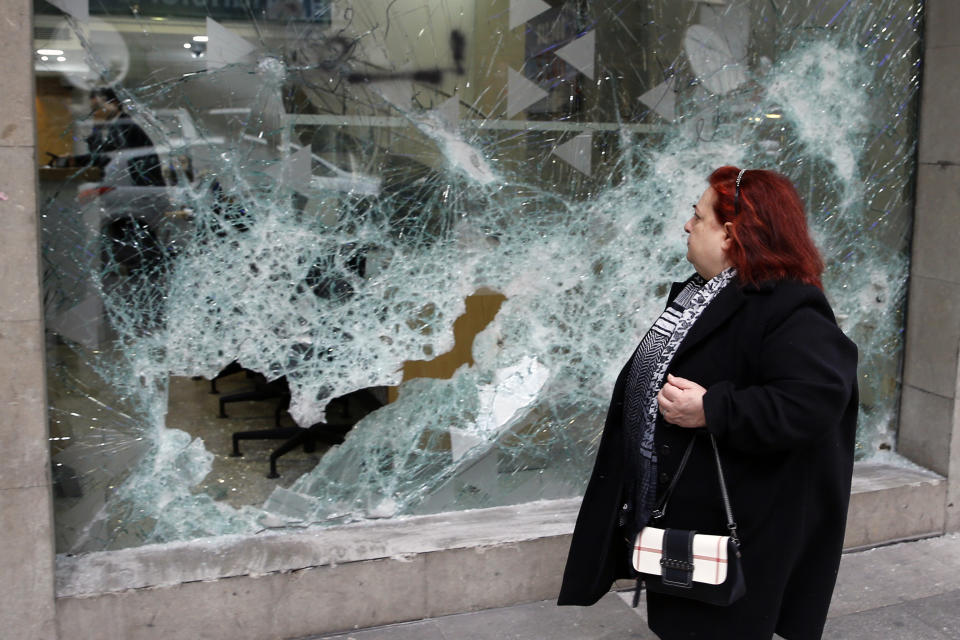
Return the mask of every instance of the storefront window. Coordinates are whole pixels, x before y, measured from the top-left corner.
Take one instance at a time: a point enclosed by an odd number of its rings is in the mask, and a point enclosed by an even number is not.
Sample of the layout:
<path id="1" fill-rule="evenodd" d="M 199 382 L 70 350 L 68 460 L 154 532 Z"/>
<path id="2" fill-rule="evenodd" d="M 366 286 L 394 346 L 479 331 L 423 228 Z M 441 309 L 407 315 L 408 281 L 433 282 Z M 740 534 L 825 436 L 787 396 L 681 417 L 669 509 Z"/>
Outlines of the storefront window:
<path id="1" fill-rule="evenodd" d="M 844 328 L 861 349 L 861 458 L 894 447 L 913 176 L 921 3 L 917 0 L 599 0 L 243 0 L 35 0 L 35 32 L 45 306 L 58 552 L 74 553 L 209 536 L 573 497 L 583 491 L 616 374 L 663 303 L 670 282 L 688 277 L 682 226 L 711 169 L 724 164 L 781 170 L 799 186 L 828 267 L 824 285 Z"/>

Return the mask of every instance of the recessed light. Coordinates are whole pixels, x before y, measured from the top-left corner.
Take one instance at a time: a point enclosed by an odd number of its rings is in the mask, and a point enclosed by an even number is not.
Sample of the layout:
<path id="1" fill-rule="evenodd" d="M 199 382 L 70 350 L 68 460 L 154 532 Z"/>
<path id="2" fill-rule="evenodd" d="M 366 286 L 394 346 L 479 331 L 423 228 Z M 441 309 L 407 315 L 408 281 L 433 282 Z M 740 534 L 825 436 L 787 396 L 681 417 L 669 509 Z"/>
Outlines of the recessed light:
<path id="1" fill-rule="evenodd" d="M 40 55 L 55 56 L 60 56 L 64 54 L 64 50 L 54 49 L 39 49 L 35 52 Z"/>
<path id="2" fill-rule="evenodd" d="M 65 62 L 66 61 L 66 57 L 62 56 L 58 56 L 60 57 L 57 57 L 57 61 L 61 62 Z"/>
<path id="3" fill-rule="evenodd" d="M 208 36 L 206 35 L 197 35 L 192 37 L 193 42 L 208 42 Z"/>
<path id="4" fill-rule="evenodd" d="M 183 46 L 183 48 L 187 49 L 191 49 L 192 45 L 189 43 L 184 43 Z"/>

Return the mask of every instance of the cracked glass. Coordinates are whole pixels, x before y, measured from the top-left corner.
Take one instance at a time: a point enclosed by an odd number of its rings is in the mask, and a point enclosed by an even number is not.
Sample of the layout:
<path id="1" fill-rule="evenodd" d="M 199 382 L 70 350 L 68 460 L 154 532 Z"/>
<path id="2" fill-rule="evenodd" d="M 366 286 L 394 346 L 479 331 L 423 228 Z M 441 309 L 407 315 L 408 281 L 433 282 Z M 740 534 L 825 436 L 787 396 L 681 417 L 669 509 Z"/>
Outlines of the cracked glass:
<path id="1" fill-rule="evenodd" d="M 859 457 L 888 456 L 895 449 L 920 64 L 921 3 L 917 0 L 553 0 L 206 0 L 36 0 L 34 16 L 48 383 L 58 552 L 76 553 L 195 538 L 574 497 L 586 486 L 614 377 L 663 304 L 670 282 L 687 278 L 682 225 L 712 169 L 724 164 L 778 169 L 798 185 L 826 263 L 825 288 L 844 329 L 861 347 Z"/>

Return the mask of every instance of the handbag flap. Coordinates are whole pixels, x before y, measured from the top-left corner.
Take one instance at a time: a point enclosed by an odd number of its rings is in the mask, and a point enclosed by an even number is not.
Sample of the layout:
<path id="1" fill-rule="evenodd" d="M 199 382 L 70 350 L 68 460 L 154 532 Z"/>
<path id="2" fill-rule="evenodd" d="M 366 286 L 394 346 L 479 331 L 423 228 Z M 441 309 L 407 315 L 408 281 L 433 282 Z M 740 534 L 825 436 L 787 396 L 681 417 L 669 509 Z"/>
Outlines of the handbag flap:
<path id="1" fill-rule="evenodd" d="M 693 545 L 693 561 L 694 567 L 692 579 L 696 582 L 717 585 L 724 583 L 727 577 L 728 559 L 727 555 L 729 536 L 695 534 Z M 661 561 L 664 530 L 659 528 L 645 527 L 636 538 L 633 553 L 633 568 L 640 573 L 654 575 L 661 575 Z"/>

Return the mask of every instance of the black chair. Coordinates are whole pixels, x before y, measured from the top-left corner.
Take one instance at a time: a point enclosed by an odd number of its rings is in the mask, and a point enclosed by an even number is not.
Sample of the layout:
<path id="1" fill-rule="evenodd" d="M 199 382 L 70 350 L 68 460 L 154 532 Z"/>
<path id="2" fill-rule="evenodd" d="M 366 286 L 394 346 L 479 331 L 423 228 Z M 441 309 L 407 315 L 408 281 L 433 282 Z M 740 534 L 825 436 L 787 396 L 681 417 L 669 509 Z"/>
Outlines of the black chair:
<path id="1" fill-rule="evenodd" d="M 371 389 L 361 389 L 333 399 L 328 405 L 326 412 L 329 422 L 320 422 L 306 428 L 296 427 L 279 427 L 279 410 L 276 428 L 235 432 L 232 436 L 233 450 L 230 457 L 239 457 L 243 455 L 239 448 L 239 441 L 258 439 L 282 439 L 286 441 L 270 454 L 268 478 L 278 478 L 277 459 L 301 445 L 306 453 L 315 452 L 317 443 L 333 446 L 343 442 L 347 433 L 364 417 L 384 405 Z M 287 398 L 287 407 L 289 403 L 289 392 Z"/>
<path id="2" fill-rule="evenodd" d="M 210 394 L 219 394 L 219 391 L 217 387 L 217 381 L 221 378 L 241 372 L 246 372 L 248 376 L 252 376 L 253 372 L 244 369 L 237 361 L 233 361 L 222 370 L 210 381 L 211 385 Z M 199 377 L 195 377 L 194 379 L 199 379 Z"/>
<path id="3" fill-rule="evenodd" d="M 245 372 L 248 378 L 252 377 L 256 374 L 252 371 L 246 369 L 240 365 L 237 361 L 234 361 L 229 364 L 210 380 L 210 394 L 214 395 L 218 395 L 219 391 L 217 387 L 217 381 L 225 377 L 241 372 Z M 197 381 L 204 379 L 203 376 L 194 376 L 190 379 Z"/>
<path id="4" fill-rule="evenodd" d="M 219 418 L 225 418 L 229 417 L 226 412 L 226 404 L 235 402 L 248 401 L 257 401 L 281 399 L 275 411 L 275 425 L 279 426 L 281 413 L 289 406 L 290 396 L 289 388 L 286 378 L 282 377 L 268 382 L 265 377 L 255 372 L 252 376 L 254 383 L 254 389 L 222 396 L 219 400 Z"/>

